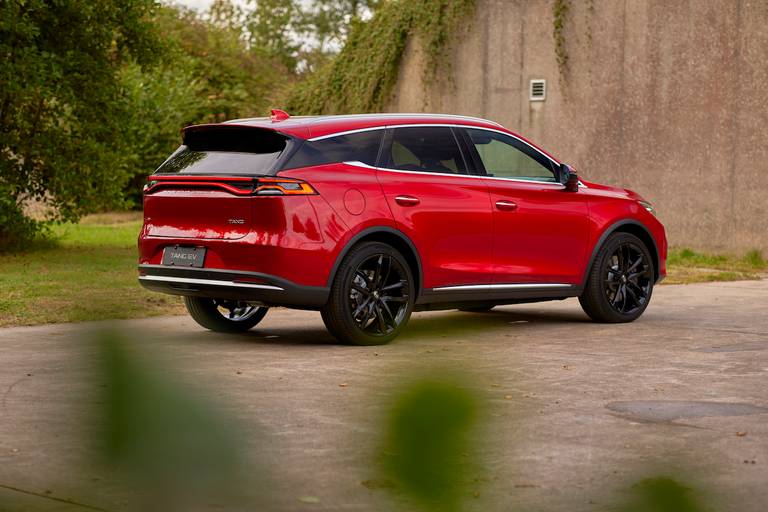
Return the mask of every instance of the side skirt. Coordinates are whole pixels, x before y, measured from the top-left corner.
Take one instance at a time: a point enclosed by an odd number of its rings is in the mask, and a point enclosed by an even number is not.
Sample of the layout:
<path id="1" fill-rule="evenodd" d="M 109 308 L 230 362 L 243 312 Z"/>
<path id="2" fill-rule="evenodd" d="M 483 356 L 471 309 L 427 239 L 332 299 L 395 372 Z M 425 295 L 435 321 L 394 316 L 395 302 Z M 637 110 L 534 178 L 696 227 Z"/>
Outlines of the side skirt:
<path id="1" fill-rule="evenodd" d="M 551 283 L 512 283 L 504 284 L 465 285 L 425 289 L 419 297 L 416 303 L 416 310 L 452 309 L 459 306 L 464 307 L 483 305 L 497 305 L 523 303 L 562 299 L 578 296 L 582 293 L 583 287 L 571 284 Z"/>

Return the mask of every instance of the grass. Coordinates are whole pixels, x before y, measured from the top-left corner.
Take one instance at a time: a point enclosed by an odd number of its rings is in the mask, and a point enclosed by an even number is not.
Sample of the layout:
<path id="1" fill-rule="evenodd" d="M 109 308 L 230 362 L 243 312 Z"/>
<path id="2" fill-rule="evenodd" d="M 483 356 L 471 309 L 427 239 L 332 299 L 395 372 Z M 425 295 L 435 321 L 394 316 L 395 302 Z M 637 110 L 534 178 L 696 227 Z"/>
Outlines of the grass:
<path id="1" fill-rule="evenodd" d="M 768 273 L 768 262 L 758 250 L 752 250 L 740 257 L 729 255 L 713 255 L 701 253 L 685 248 L 670 249 L 667 262 L 668 275 L 665 284 L 685 284 L 698 282 L 721 281 L 748 280 L 761 279 L 761 274 Z"/>
<path id="2" fill-rule="evenodd" d="M 80 224 L 67 224 L 54 227 L 54 240 L 36 245 L 28 251 L 16 254 L 5 254 L 0 257 L 0 326 L 42 324 L 46 323 L 143 317 L 183 312 L 183 305 L 178 297 L 148 292 L 138 284 L 136 268 L 137 256 L 136 241 L 141 225 L 141 214 L 125 213 L 86 217 Z"/>
<path id="3" fill-rule="evenodd" d="M 137 258 L 136 241 L 142 222 L 140 213 L 107 213 L 86 217 L 78 224 L 67 224 L 54 227 L 54 240 L 38 244 L 24 253 L 0 255 L 0 326 L 25 325 L 93 320 L 136 318 L 160 315 L 185 313 L 180 297 L 147 292 L 137 282 L 136 264 Z M 761 274 L 768 273 L 768 262 L 759 251 L 754 250 L 741 257 L 698 253 L 688 249 L 671 249 L 668 260 L 668 276 L 664 284 L 684 284 L 696 282 L 759 279 Z"/>

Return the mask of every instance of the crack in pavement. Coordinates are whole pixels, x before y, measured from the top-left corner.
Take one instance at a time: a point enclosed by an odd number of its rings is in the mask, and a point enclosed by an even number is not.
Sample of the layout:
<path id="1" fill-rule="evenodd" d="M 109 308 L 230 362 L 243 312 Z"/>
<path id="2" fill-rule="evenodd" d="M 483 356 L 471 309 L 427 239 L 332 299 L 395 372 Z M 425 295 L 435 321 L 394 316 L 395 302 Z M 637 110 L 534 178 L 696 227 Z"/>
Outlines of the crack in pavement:
<path id="1" fill-rule="evenodd" d="M 698 326 L 693 327 L 683 324 L 679 324 L 677 320 L 676 320 L 670 325 L 663 326 L 669 328 L 674 328 L 689 331 L 707 331 L 723 333 L 735 334 L 750 335 L 762 337 L 766 337 L 766 331 L 760 331 L 757 332 L 733 329 L 721 328 L 716 327 Z"/>
<path id="2" fill-rule="evenodd" d="M 24 380 L 27 377 L 25 376 L 18 379 L 9 385 L 6 389 L 0 402 L 0 408 L 4 409 L 6 408 L 7 398 L 15 386 Z"/>
<path id="3" fill-rule="evenodd" d="M 102 512 L 110 512 L 109 510 L 99 507 L 78 502 L 65 498 L 59 498 L 54 496 L 27 490 L 8 485 L 0 484 L 0 488 L 20 493 L 63 503 L 87 509 Z"/>

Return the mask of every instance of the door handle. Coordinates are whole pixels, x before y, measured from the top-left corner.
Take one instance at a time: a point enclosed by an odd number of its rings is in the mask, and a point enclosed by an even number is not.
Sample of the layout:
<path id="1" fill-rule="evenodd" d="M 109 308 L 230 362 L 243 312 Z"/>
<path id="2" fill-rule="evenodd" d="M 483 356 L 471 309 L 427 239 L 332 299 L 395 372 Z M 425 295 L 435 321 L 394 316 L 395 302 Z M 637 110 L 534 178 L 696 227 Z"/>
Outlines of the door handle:
<path id="1" fill-rule="evenodd" d="M 419 204 L 420 200 L 415 197 L 407 195 L 400 195 L 395 197 L 395 202 L 402 206 L 415 206 Z"/>
<path id="2" fill-rule="evenodd" d="M 500 200 L 495 203 L 497 209 L 504 211 L 512 211 L 517 209 L 517 205 L 515 202 L 511 201 L 504 200 Z"/>

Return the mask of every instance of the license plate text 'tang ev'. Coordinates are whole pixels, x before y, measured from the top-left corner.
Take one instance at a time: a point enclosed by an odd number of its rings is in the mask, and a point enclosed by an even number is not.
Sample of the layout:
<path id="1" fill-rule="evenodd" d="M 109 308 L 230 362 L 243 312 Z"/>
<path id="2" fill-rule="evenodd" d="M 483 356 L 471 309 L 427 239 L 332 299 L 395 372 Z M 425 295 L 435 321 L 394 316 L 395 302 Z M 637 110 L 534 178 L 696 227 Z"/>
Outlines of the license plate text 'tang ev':
<path id="1" fill-rule="evenodd" d="M 196 267 L 198 268 L 203 267 L 206 249 L 203 247 L 192 247 L 173 246 L 164 248 L 162 262 L 163 265 L 177 266 Z"/>

